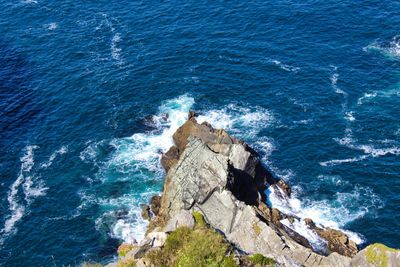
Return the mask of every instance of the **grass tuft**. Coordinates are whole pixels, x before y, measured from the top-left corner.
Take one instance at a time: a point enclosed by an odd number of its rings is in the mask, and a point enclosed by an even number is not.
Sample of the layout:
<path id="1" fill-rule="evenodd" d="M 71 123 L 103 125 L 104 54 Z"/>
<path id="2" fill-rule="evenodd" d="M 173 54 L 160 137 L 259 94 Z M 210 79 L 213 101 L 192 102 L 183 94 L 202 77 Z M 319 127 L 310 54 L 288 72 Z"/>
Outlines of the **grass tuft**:
<path id="1" fill-rule="evenodd" d="M 193 211 L 192 216 L 193 216 L 197 227 L 207 227 L 207 223 L 205 221 L 202 213 L 198 211 Z"/>
<path id="2" fill-rule="evenodd" d="M 276 263 L 276 261 L 270 258 L 268 258 L 259 253 L 253 255 L 248 257 L 248 260 L 254 265 L 258 267 L 269 266 L 274 266 Z"/>
<path id="3" fill-rule="evenodd" d="M 200 227 L 195 230 L 192 230 L 187 227 L 179 227 L 169 235 L 163 248 L 158 250 L 150 251 L 146 256 L 153 265 L 163 267 L 163 266 L 190 267 L 194 266 L 203 267 L 209 266 L 234 267 L 238 266 L 235 262 L 232 256 L 227 256 L 230 251 L 230 247 L 224 240 L 222 236 L 207 228 Z M 205 226 L 205 221 L 204 224 L 198 224 Z"/>

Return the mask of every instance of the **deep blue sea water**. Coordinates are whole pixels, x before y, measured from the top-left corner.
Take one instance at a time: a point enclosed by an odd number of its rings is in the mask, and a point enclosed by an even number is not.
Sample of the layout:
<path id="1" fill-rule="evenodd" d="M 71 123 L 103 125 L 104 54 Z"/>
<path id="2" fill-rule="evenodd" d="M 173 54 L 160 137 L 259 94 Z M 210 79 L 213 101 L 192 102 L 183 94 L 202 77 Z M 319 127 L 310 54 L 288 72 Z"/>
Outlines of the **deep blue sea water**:
<path id="1" fill-rule="evenodd" d="M 295 193 L 290 205 L 281 208 L 349 232 L 354 240 L 366 244 L 379 241 L 393 247 L 400 248 L 400 1 L 292 1 L 94 1 L 0 0 L 0 266 L 31 266 L 78 265 L 85 261 L 99 261 L 105 263 L 115 257 L 117 244 L 142 239 L 146 224 L 140 217 L 140 204 L 161 191 L 164 176 L 159 164 L 160 151 L 165 151 L 172 144 L 171 135 L 184 120 L 189 109 L 198 111 L 203 119 L 247 141 L 259 151 L 264 161 L 277 176 L 284 177 L 293 187 Z"/>

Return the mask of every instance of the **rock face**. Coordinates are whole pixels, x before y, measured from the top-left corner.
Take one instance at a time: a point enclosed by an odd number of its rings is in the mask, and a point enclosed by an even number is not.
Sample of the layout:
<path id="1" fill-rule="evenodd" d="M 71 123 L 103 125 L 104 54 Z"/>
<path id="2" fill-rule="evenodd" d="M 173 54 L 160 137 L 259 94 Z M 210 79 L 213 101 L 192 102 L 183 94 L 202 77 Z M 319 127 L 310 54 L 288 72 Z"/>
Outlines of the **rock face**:
<path id="1" fill-rule="evenodd" d="M 266 188 L 272 187 L 283 200 L 290 197 L 291 189 L 283 180 L 275 178 L 260 161 L 256 152 L 242 141 L 231 136 L 223 130 L 217 130 L 207 123 L 197 124 L 194 112 L 190 112 L 186 123 L 181 126 L 173 136 L 175 145 L 162 156 L 161 162 L 167 173 L 162 196 L 153 197 L 149 206 L 144 206 L 144 216 L 151 215 L 151 222 L 145 239 L 126 256 L 134 259 L 138 266 L 152 266 L 144 261 L 143 255 L 149 251 L 162 247 L 168 234 L 181 226 L 186 226 L 192 229 L 196 226 L 192 215 L 193 211 L 201 212 L 209 226 L 221 233 L 228 242 L 232 244 L 239 254 L 261 254 L 277 261 L 279 266 L 304 266 L 308 267 L 319 266 L 345 267 L 352 266 L 399 266 L 400 252 L 384 247 L 378 246 L 366 248 L 357 254 L 359 248 L 343 232 L 317 225 L 310 219 L 301 220 L 295 216 L 286 214 L 277 209 L 267 205 L 267 197 L 264 192 Z M 323 251 L 314 249 L 307 239 L 288 226 L 300 222 L 327 245 Z"/>
<path id="2" fill-rule="evenodd" d="M 291 217 L 264 204 L 266 200 L 265 189 L 269 186 L 273 186 L 286 197 L 290 197 L 291 189 L 283 180 L 274 178 L 272 174 L 259 161 L 257 153 L 242 141 L 232 137 L 223 130 L 217 130 L 211 127 L 208 123 L 198 124 L 192 114 L 186 123 L 179 128 L 173 136 L 176 145 L 164 155 L 162 161 L 167 171 L 161 203 L 160 214 L 167 220 L 176 216 L 183 210 L 198 210 L 202 212 L 207 222 L 213 228 L 223 233 L 228 241 L 234 244 L 236 248 L 247 253 L 259 253 L 272 258 L 285 265 L 292 266 L 296 264 L 306 266 L 348 266 L 350 262 L 349 256 L 353 256 L 357 251 L 357 247 L 350 243 L 347 236 L 339 231 L 322 229 L 315 227 L 315 231 L 322 237 L 327 239 L 329 256 L 321 255 L 313 251 L 307 239 L 281 224 L 280 220 Z"/>

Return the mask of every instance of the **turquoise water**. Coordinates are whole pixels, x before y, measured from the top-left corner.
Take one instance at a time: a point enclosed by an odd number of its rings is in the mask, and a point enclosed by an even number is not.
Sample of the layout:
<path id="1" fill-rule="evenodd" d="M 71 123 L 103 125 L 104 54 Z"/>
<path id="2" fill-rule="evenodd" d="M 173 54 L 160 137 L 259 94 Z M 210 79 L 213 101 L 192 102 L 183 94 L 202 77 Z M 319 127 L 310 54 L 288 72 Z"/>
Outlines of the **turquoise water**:
<path id="1" fill-rule="evenodd" d="M 142 239 L 147 224 L 140 218 L 140 205 L 161 191 L 164 175 L 159 163 L 160 154 L 172 144 L 171 135 L 185 120 L 189 108 L 198 111 L 201 118 L 247 141 L 259 151 L 264 161 L 277 176 L 284 177 L 294 188 L 294 196 L 288 205 L 272 199 L 273 205 L 324 224 L 345 230 L 362 246 L 377 241 L 399 248 L 400 156 L 400 3 L 396 1 L 290 1 L 214 2 L 92 1 L 87 2 L 30 0 L 26 1 L 1 1 L 0 22 L 0 212 L 0 266 L 32 266 L 77 265 L 90 260 L 106 263 L 114 257 L 118 243 Z"/>

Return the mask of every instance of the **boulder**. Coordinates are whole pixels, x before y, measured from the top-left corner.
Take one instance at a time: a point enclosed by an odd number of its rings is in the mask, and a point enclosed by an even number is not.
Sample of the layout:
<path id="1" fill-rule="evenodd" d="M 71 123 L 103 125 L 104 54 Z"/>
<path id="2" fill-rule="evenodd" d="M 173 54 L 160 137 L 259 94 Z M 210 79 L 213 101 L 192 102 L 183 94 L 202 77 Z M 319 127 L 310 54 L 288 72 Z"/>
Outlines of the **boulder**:
<path id="1" fill-rule="evenodd" d="M 148 240 L 150 240 L 150 244 L 152 248 L 162 247 L 164 244 L 167 238 L 167 234 L 164 232 L 151 232 L 145 237 L 144 244 L 148 243 L 147 239 Z"/>

